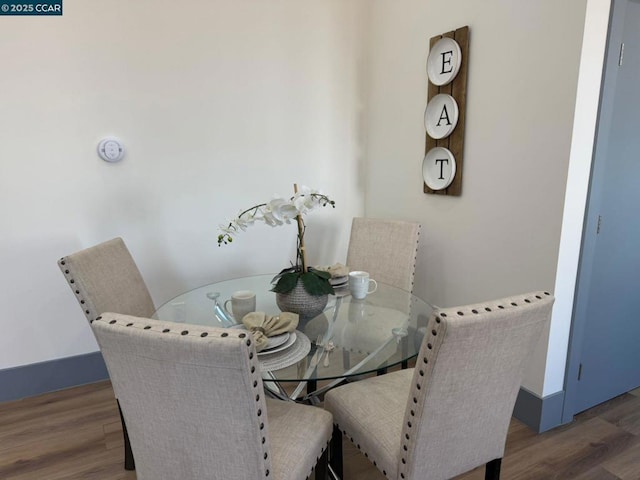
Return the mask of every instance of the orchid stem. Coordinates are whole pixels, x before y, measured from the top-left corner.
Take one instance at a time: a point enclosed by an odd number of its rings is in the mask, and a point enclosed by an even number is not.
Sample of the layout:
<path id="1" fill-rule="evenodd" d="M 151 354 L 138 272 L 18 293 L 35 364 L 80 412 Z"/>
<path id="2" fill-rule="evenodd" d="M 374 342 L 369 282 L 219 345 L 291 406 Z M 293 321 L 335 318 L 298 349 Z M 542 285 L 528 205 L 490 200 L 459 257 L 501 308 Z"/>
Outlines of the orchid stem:
<path id="1" fill-rule="evenodd" d="M 304 245 L 304 223 L 301 215 L 299 213 L 296 218 L 297 218 L 298 232 L 298 252 L 300 263 L 301 261 L 302 272 L 305 273 L 307 272 L 306 257 L 306 253 Z M 297 184 L 294 184 L 294 194 L 298 193 L 298 188 Z"/>

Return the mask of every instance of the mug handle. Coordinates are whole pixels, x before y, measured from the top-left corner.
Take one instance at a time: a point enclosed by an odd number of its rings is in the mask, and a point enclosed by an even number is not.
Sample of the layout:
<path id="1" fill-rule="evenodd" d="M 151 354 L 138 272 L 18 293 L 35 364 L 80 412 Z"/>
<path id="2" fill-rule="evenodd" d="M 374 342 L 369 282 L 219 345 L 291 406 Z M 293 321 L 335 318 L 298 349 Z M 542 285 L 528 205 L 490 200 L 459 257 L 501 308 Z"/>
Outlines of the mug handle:
<path id="1" fill-rule="evenodd" d="M 223 304 L 224 309 L 228 315 L 229 315 L 233 318 L 234 318 L 233 314 L 230 308 L 227 307 L 227 304 L 232 301 L 231 299 L 227 299 Z"/>
<path id="2" fill-rule="evenodd" d="M 373 290 L 369 290 L 368 293 L 369 294 L 374 293 L 377 289 L 377 282 L 373 279 L 369 279 L 369 286 L 370 288 L 372 283 L 373 285 Z"/>

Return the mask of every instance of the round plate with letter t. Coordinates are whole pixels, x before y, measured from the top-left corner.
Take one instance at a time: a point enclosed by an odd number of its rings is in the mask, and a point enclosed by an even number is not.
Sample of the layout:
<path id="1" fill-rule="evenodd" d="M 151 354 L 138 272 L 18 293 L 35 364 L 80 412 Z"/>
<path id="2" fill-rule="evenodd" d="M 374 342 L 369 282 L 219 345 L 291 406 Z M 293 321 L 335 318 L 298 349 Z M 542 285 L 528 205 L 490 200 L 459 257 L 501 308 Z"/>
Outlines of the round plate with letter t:
<path id="1" fill-rule="evenodd" d="M 447 188 L 452 182 L 455 176 L 456 170 L 456 164 L 454 156 L 448 148 L 440 147 L 436 147 L 428 151 L 423 161 L 422 169 L 424 181 L 429 188 L 433 190 L 441 190 Z"/>

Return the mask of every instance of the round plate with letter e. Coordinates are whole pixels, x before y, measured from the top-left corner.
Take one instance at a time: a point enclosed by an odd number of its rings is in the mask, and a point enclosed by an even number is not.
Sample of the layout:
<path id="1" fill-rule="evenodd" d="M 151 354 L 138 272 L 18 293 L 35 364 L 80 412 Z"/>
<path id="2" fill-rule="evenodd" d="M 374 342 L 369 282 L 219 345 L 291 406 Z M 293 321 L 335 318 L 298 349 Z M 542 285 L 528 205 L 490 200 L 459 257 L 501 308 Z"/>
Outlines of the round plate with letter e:
<path id="1" fill-rule="evenodd" d="M 441 139 L 450 135 L 456 127 L 459 116 L 459 109 L 456 100 L 451 95 L 445 94 L 437 94 L 428 102 L 424 117 L 425 125 L 427 133 L 432 139 Z"/>
<path id="2" fill-rule="evenodd" d="M 427 72 L 429 80 L 436 86 L 441 86 L 446 85 L 452 81 L 458 73 L 462 62 L 462 53 L 459 44 L 451 38 L 444 37 L 437 41 L 430 51 L 427 61 Z"/>
<path id="3" fill-rule="evenodd" d="M 423 161 L 422 170 L 424 181 L 429 188 L 433 190 L 441 190 L 447 188 L 452 182 L 455 176 L 456 170 L 456 164 L 454 156 L 451 151 L 443 147 L 435 147 L 428 151 Z"/>

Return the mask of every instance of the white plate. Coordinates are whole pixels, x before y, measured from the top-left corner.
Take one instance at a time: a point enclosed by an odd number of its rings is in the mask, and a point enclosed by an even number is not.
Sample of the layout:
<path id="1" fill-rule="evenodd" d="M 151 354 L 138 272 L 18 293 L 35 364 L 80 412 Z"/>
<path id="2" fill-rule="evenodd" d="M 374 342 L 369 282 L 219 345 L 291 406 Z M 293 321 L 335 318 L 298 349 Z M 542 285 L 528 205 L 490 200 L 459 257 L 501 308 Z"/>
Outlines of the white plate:
<path id="1" fill-rule="evenodd" d="M 451 38 L 443 37 L 431 48 L 427 61 L 427 72 L 429 80 L 436 86 L 441 86 L 446 85 L 452 81 L 458 73 L 462 62 L 462 54 L 459 44 Z"/>
<path id="2" fill-rule="evenodd" d="M 428 151 L 423 161 L 422 171 L 424 180 L 428 187 L 434 190 L 441 190 L 448 187 L 452 182 L 455 176 L 456 170 L 456 165 L 454 156 L 448 149 L 441 147 L 436 147 Z"/>
<path id="3" fill-rule="evenodd" d="M 285 332 L 284 334 L 276 335 L 277 336 L 268 337 L 268 342 L 267 346 L 264 350 L 275 348 L 283 344 L 289 340 L 290 334 L 289 332 Z"/>
<path id="4" fill-rule="evenodd" d="M 346 276 L 333 277 L 329 279 L 329 283 L 333 285 L 337 285 L 342 284 L 348 282 L 348 276 L 344 275 Z"/>
<path id="5" fill-rule="evenodd" d="M 275 348 L 268 350 L 264 350 L 258 353 L 258 356 L 266 355 L 282 351 L 294 344 L 296 339 L 296 334 L 295 332 L 291 332 L 287 341 L 281 345 Z"/>
<path id="6" fill-rule="evenodd" d="M 335 296 L 338 297 L 343 297 L 349 295 L 350 295 L 350 290 L 348 284 L 342 286 L 334 288 Z"/>
<path id="7" fill-rule="evenodd" d="M 434 139 L 441 139 L 450 135 L 456 127 L 459 116 L 459 109 L 456 100 L 451 95 L 445 94 L 437 94 L 429 101 L 425 111 L 424 119 L 426 130 L 429 136 Z"/>

